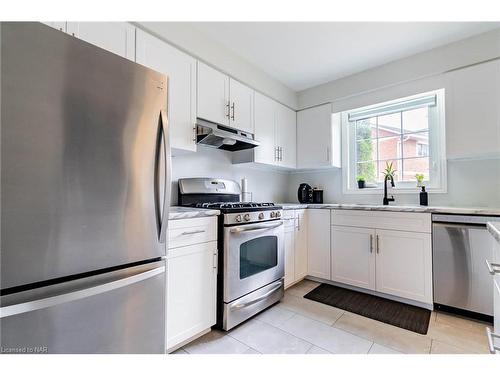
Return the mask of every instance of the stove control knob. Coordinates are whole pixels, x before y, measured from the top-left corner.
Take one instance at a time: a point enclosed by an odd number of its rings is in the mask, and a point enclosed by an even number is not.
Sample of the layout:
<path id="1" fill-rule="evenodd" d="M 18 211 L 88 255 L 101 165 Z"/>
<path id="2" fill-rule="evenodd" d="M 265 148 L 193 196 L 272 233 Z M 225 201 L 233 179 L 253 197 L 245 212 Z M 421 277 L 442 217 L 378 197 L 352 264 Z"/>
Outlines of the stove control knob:
<path id="1" fill-rule="evenodd" d="M 276 213 L 276 217 L 278 218 L 281 217 L 281 212 L 277 211 Z"/>
<path id="2" fill-rule="evenodd" d="M 241 222 L 242 220 L 242 219 L 241 215 L 237 215 L 235 218 L 236 222 Z"/>
<path id="3" fill-rule="evenodd" d="M 258 216 L 258 217 L 260 220 L 264 219 L 264 213 L 260 213 Z"/>
<path id="4" fill-rule="evenodd" d="M 273 218 L 277 215 L 276 214 L 273 210 L 270 214 L 270 217 Z"/>
<path id="5" fill-rule="evenodd" d="M 244 216 L 244 220 L 246 221 L 250 221 L 250 215 L 249 214 L 245 214 Z"/>

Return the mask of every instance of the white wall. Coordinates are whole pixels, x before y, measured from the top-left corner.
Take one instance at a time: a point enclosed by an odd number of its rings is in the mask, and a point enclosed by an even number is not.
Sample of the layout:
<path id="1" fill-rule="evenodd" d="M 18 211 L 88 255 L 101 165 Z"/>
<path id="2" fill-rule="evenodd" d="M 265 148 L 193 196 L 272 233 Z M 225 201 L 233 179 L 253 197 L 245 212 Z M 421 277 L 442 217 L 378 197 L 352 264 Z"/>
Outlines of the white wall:
<path id="1" fill-rule="evenodd" d="M 205 35 L 188 23 L 184 22 L 142 22 L 135 25 L 156 36 L 168 42 L 202 61 L 231 76 L 264 94 L 293 109 L 297 109 L 297 93 L 255 66 L 249 63 L 221 44 L 210 38 Z"/>
<path id="2" fill-rule="evenodd" d="M 337 112 L 445 87 L 447 178 L 448 192 L 443 194 L 429 194 L 430 205 L 479 206 L 500 207 L 500 60 L 492 59 L 500 57 L 500 30 L 491 32 L 405 59 L 368 71 L 319 86 L 299 93 L 299 106 L 304 107 L 332 101 L 333 110 Z M 296 189 L 302 181 L 323 188 L 325 202 L 381 203 L 382 195 L 355 195 L 342 193 L 342 175 L 340 170 L 297 172 L 290 174 L 288 200 L 296 201 Z M 397 203 L 418 204 L 418 194 L 395 194 Z"/>
<path id="3" fill-rule="evenodd" d="M 288 172 L 266 169 L 257 166 L 245 165 L 233 165 L 231 162 L 231 152 L 208 148 L 199 145 L 197 153 L 193 154 L 178 156 L 172 158 L 172 180 L 173 184 L 172 191 L 171 204 L 176 205 L 178 201 L 177 197 L 178 191 L 178 187 L 177 183 L 179 178 L 196 177 L 206 177 L 232 179 L 240 183 L 243 177 L 248 178 L 248 191 L 253 192 L 252 200 L 263 202 L 282 202 L 286 199 L 288 191 Z"/>
<path id="4" fill-rule="evenodd" d="M 327 102 L 331 102 L 345 98 L 403 83 L 434 76 L 459 68 L 500 57 L 500 28 L 491 31 L 405 58 L 372 69 L 311 88 L 298 93 L 298 108 L 301 109 Z"/>

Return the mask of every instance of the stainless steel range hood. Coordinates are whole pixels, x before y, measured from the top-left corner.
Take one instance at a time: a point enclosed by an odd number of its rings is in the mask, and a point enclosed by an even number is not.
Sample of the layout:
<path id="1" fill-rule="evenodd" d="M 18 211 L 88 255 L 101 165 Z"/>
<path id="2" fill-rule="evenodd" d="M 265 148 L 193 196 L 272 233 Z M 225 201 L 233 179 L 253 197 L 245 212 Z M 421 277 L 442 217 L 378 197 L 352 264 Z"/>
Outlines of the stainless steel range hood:
<path id="1" fill-rule="evenodd" d="M 248 133 L 235 129 L 197 118 L 197 142 L 199 145 L 231 151 L 239 151 L 253 148 L 259 145 L 260 143 L 254 139 L 253 134 Z"/>

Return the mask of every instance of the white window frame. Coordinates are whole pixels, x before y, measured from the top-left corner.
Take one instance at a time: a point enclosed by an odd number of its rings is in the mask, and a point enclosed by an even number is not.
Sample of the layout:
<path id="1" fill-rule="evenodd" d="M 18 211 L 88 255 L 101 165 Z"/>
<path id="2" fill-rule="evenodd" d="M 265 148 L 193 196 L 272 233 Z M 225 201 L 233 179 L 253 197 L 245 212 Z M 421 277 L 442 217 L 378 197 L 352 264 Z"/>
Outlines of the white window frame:
<path id="1" fill-rule="evenodd" d="M 369 111 L 374 108 L 408 100 L 414 100 L 431 95 L 436 95 L 436 101 L 435 110 L 429 111 L 429 167 L 430 181 L 423 181 L 427 191 L 433 193 L 447 193 L 446 150 L 445 127 L 445 89 L 436 90 L 367 106 L 346 111 L 341 113 L 342 133 L 342 182 L 344 194 L 380 194 L 383 190 L 383 183 L 378 183 L 376 188 L 369 188 L 359 189 L 357 185 L 356 176 L 356 162 L 355 158 L 356 140 L 354 121 L 349 122 L 349 112 Z M 414 181 L 402 181 L 396 182 L 396 187 L 392 189 L 398 193 L 403 193 L 414 194 L 416 190 L 416 180 Z"/>

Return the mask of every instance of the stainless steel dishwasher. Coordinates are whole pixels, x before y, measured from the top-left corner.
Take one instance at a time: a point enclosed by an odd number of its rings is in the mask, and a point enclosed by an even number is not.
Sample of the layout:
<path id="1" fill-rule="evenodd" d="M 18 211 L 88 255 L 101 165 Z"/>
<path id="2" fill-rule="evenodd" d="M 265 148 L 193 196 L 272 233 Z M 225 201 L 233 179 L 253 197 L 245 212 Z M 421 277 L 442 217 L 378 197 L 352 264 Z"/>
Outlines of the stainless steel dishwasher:
<path id="1" fill-rule="evenodd" d="M 491 277 L 486 266 L 485 259 L 492 259 L 493 247 L 492 237 L 487 233 L 486 222 L 498 220 L 498 217 L 463 215 L 432 214 L 433 274 L 433 288 L 435 308 L 464 314 L 491 321 L 493 313 L 493 294 L 491 290 Z"/>

